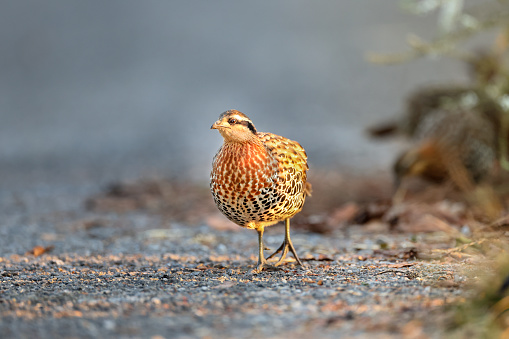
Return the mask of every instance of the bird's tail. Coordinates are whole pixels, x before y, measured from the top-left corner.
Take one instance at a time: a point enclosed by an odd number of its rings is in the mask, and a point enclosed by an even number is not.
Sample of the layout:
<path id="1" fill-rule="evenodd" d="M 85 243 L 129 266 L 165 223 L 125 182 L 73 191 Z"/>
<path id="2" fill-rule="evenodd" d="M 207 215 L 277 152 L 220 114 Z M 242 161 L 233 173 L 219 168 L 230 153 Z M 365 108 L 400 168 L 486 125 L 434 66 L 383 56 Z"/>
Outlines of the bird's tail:
<path id="1" fill-rule="evenodd" d="M 312 190 L 312 185 L 308 182 L 305 183 L 304 194 L 306 196 L 311 196 Z"/>

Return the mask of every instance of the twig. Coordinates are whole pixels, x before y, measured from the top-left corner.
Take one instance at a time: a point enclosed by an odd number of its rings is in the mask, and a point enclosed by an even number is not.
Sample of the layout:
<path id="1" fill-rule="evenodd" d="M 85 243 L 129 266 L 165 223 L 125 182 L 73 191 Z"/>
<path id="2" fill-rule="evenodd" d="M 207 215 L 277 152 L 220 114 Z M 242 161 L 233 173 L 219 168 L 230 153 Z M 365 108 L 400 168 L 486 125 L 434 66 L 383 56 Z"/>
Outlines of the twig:
<path id="1" fill-rule="evenodd" d="M 386 64 L 394 64 L 401 63 L 416 59 L 423 56 L 433 54 L 441 54 L 454 56 L 455 52 L 451 50 L 451 46 L 463 40 L 467 39 L 481 31 L 494 27 L 509 20 L 509 11 L 503 11 L 491 15 L 490 17 L 478 23 L 476 28 L 467 27 L 460 29 L 445 36 L 428 43 L 414 35 L 410 35 L 408 39 L 408 44 L 412 49 L 406 52 L 391 54 L 369 53 L 366 57 L 371 63 Z"/>
<path id="2" fill-rule="evenodd" d="M 375 274 L 375 275 L 379 275 L 387 273 L 400 273 L 405 274 L 409 273 L 407 271 L 397 270 L 384 270 L 386 271 L 382 271 Z"/>
<path id="3" fill-rule="evenodd" d="M 488 240 L 489 239 L 484 238 L 477 241 L 472 242 L 467 244 L 452 248 L 451 249 L 443 250 L 437 249 L 433 251 L 438 252 L 443 254 L 443 256 L 452 254 L 453 253 L 461 252 L 462 251 L 472 246 L 478 245 Z"/>

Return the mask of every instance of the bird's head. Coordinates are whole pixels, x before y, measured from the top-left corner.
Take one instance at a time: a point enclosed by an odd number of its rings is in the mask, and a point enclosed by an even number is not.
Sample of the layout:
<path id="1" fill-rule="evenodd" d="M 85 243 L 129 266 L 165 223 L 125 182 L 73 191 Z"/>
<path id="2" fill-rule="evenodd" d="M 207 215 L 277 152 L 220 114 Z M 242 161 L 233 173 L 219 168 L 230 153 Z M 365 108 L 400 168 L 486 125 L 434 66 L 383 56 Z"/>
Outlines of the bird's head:
<path id="1" fill-rule="evenodd" d="M 254 139 L 257 132 L 255 127 L 251 120 L 244 114 L 238 111 L 234 110 L 228 110 L 220 115 L 218 120 L 211 126 L 211 129 L 217 129 L 223 137 L 226 142 L 248 142 Z"/>

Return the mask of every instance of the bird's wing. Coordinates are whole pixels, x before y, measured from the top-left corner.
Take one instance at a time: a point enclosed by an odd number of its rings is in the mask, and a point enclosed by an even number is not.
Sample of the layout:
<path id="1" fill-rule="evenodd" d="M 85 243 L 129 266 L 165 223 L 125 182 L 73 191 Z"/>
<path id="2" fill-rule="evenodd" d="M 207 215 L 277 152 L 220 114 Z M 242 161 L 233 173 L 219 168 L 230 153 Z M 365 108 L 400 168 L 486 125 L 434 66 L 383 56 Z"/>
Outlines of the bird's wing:
<path id="1" fill-rule="evenodd" d="M 279 164 L 281 176 L 284 172 L 292 177 L 296 175 L 298 179 L 303 180 L 306 195 L 311 195 L 311 185 L 307 181 L 307 171 L 309 168 L 307 162 L 307 155 L 303 147 L 298 142 L 270 133 L 259 132 L 257 135 L 274 157 L 275 157 Z M 291 168 L 294 170 L 287 170 Z"/>

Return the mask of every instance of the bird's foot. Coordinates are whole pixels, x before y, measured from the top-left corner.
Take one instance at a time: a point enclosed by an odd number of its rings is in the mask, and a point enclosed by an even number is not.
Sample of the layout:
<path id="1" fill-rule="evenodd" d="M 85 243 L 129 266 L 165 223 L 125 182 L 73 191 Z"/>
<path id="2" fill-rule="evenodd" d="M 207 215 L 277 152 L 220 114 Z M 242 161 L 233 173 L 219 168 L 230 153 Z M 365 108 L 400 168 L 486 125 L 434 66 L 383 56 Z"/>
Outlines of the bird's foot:
<path id="1" fill-rule="evenodd" d="M 260 273 L 264 270 L 275 270 L 276 268 L 276 267 L 268 263 L 268 262 L 264 260 L 263 262 L 259 262 L 257 266 L 252 271 L 251 269 L 251 273 L 256 274 Z"/>
<path id="2" fill-rule="evenodd" d="M 284 253 L 283 252 L 282 257 L 286 256 L 288 249 L 289 248 L 285 247 L 286 242 L 287 241 L 283 242 L 281 246 L 273 253 L 266 258 L 266 260 L 268 260 L 274 257 L 279 253 L 286 249 L 286 253 Z"/>
<path id="3" fill-rule="evenodd" d="M 284 260 L 289 250 L 290 250 L 299 265 L 303 266 L 303 265 L 297 254 L 293 245 L 290 239 L 286 238 L 285 237 L 284 241 L 280 247 L 272 254 L 268 257 L 267 256 L 267 260 L 271 259 L 279 253 L 282 252 L 280 259 L 273 265 L 275 266 L 279 266 Z"/>

